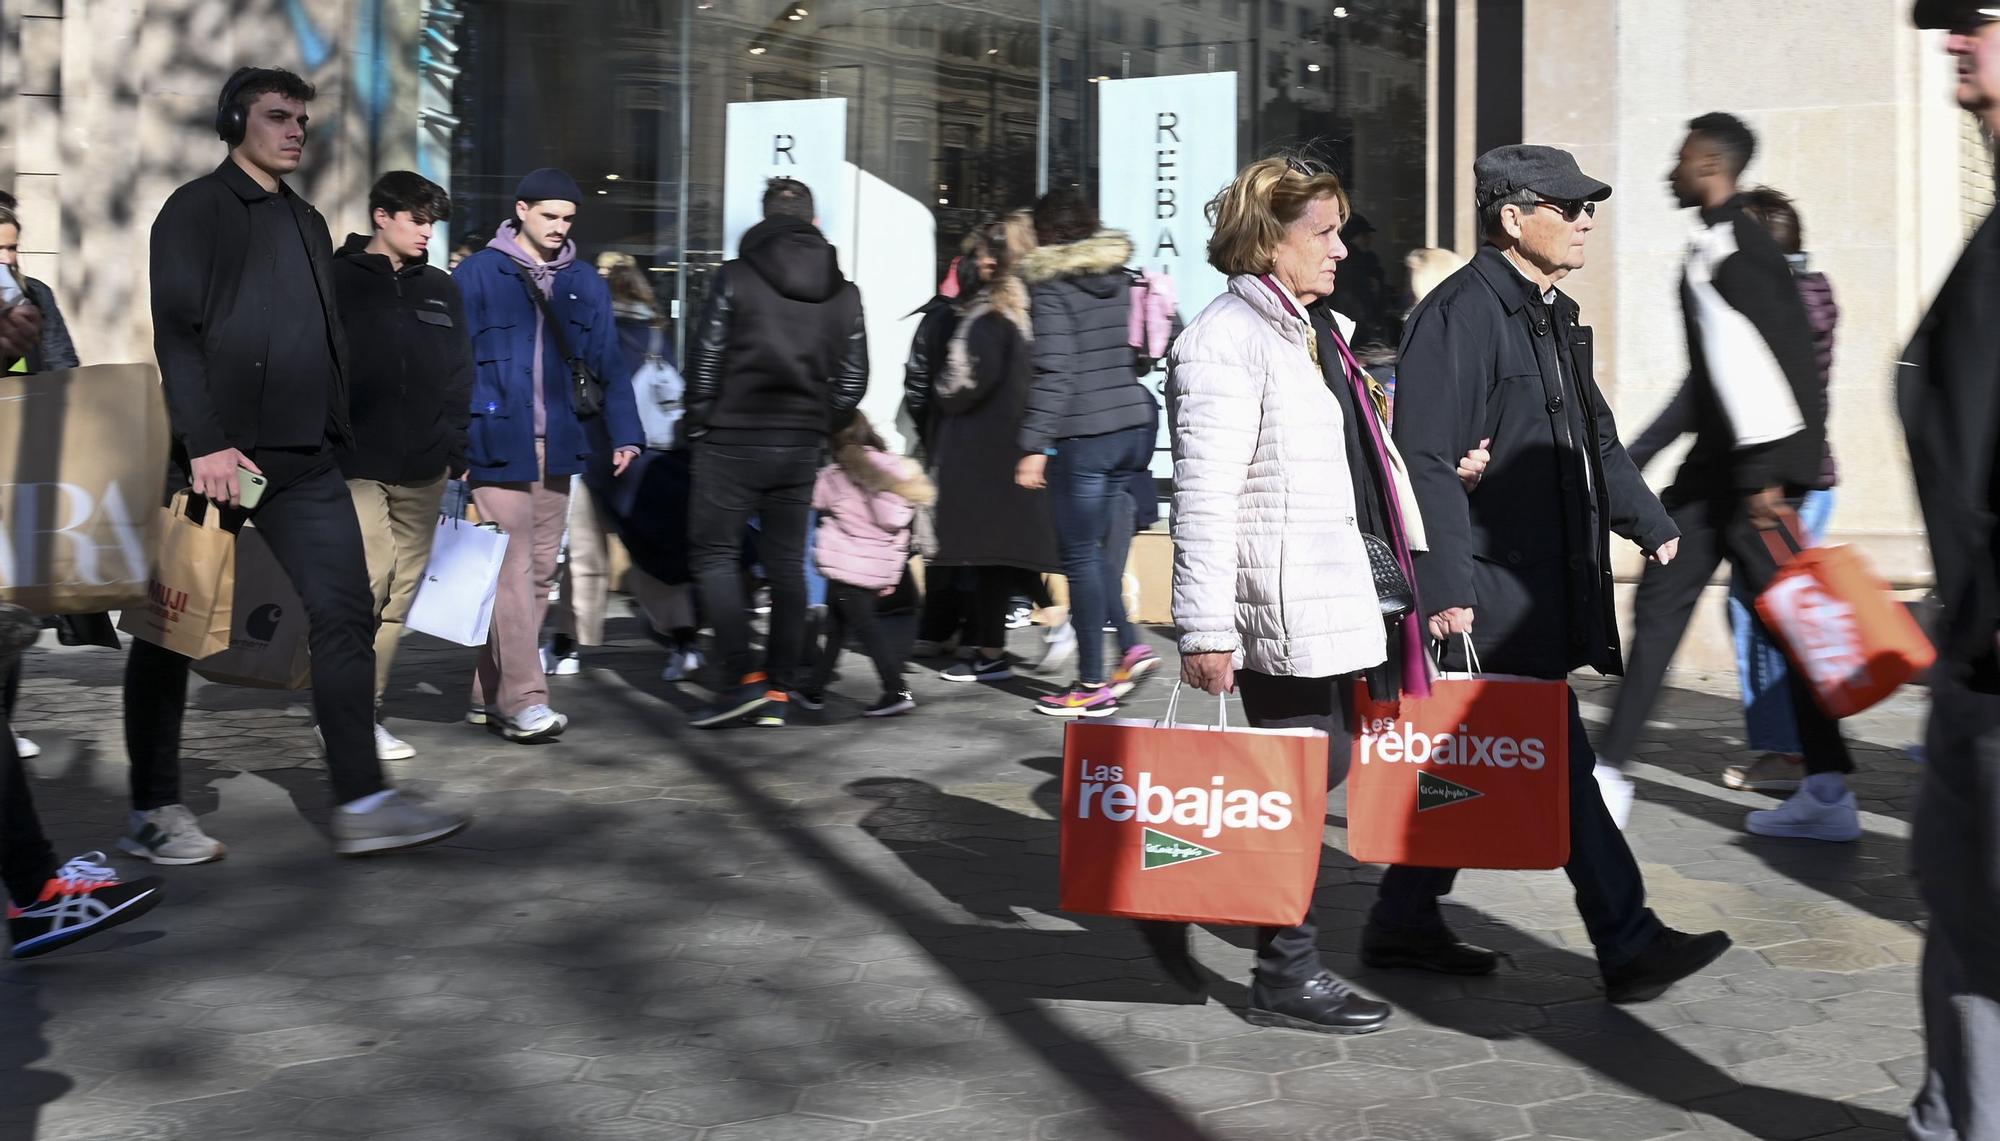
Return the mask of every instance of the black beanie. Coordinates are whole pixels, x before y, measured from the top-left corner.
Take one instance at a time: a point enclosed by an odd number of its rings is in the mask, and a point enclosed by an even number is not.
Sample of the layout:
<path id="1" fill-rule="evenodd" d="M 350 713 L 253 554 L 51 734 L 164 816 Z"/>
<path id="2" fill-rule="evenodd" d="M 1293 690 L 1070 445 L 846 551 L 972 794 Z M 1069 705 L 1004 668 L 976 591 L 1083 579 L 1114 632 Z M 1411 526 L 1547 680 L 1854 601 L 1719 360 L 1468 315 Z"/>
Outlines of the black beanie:
<path id="1" fill-rule="evenodd" d="M 520 181 L 515 194 L 515 201 L 535 202 L 552 199 L 566 201 L 580 205 L 582 201 L 581 190 L 573 178 L 566 172 L 557 168 L 540 168 L 529 173 Z"/>

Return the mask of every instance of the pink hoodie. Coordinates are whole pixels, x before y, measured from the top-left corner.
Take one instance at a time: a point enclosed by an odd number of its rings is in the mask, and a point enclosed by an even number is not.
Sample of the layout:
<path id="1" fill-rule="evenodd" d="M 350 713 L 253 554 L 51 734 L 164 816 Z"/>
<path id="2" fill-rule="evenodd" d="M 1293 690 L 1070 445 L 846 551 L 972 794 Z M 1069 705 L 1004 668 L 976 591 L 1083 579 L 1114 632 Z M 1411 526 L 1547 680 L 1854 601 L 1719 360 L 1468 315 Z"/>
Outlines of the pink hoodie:
<path id="1" fill-rule="evenodd" d="M 822 573 L 831 580 L 864 589 L 885 590 L 900 584 L 909 557 L 910 529 L 917 507 L 935 501 L 934 488 L 913 462 L 870 448 L 867 453 L 873 468 L 868 479 L 857 483 L 837 461 L 819 472 L 812 505 L 823 515 L 816 539 L 816 562 Z"/>

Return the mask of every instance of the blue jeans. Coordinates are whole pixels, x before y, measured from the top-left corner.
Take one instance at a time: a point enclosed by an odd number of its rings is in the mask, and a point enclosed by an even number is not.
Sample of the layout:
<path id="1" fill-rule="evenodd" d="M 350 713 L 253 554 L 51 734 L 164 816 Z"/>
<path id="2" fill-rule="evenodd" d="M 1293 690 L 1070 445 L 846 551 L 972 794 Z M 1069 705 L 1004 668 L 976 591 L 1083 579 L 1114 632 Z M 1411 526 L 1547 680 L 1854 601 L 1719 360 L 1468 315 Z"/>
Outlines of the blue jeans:
<path id="1" fill-rule="evenodd" d="M 1755 614 L 1754 595 L 1739 572 L 1732 577 L 1729 613 L 1734 638 L 1749 749 L 1753 752 L 1798 755 L 1803 753 L 1788 687 L 1786 660 Z M 1801 502 L 1797 514 L 1811 544 L 1823 541 L 1835 502 L 1832 490 L 1809 491 Z"/>
<path id="2" fill-rule="evenodd" d="M 1132 512 L 1128 480 L 1149 470 L 1154 433 L 1143 425 L 1101 435 L 1060 440 L 1047 468 L 1049 499 L 1070 596 L 1070 620 L 1078 638 L 1080 681 L 1096 685 L 1110 680 L 1105 661 L 1103 629 L 1108 623 L 1115 627 L 1122 649 L 1140 643 L 1123 610 L 1124 552 L 1129 549 Z"/>

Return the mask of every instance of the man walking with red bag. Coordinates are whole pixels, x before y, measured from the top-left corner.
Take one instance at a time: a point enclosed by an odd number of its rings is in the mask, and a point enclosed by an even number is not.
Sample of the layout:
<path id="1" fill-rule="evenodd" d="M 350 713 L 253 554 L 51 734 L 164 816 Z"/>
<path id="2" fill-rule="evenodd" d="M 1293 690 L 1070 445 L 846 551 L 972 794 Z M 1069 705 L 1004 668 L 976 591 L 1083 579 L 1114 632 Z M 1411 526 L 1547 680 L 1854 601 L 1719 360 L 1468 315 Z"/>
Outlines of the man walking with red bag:
<path id="1" fill-rule="evenodd" d="M 1756 151 L 1754 134 L 1739 119 L 1724 112 L 1694 118 L 1669 182 L 1679 206 L 1700 211 L 1681 284 L 1697 423 L 1697 440 L 1666 498 L 1685 547 L 1679 562 L 1648 566 L 1638 586 L 1631 664 L 1603 742 L 1606 763 L 1620 766 L 1629 759 L 1697 602 L 1719 563 L 1727 559 L 1753 593 L 1762 593 L 1779 571 L 1770 543 L 1787 530 L 1798 541 L 1797 505 L 1821 477 L 1826 447 L 1826 398 L 1819 382 L 1811 324 L 1786 259 L 1770 232 L 1745 210 L 1737 182 Z M 1787 679 L 1806 774 L 1796 793 L 1779 807 L 1750 812 L 1746 828 L 1757 835 L 1851 842 L 1861 834 L 1856 802 L 1844 779 L 1853 766 L 1836 721 L 1820 708 L 1807 671 L 1789 651 Z M 1753 784 L 1798 782 L 1794 763 L 1773 759 L 1752 769 Z M 1621 776 L 1608 783 L 1612 789 L 1628 790 Z"/>
<path id="2" fill-rule="evenodd" d="M 1922 966 L 1922 990 L 1929 1073 L 1908 1118 L 1912 1141 L 1987 1141 L 2000 1136 L 2000 868 L 2000 583 L 1996 577 L 2000 485 L 1993 477 L 2000 440 L 2000 330 L 1993 319 L 2000 302 L 2000 214 L 1990 214 L 1976 232 L 1903 355 L 1898 390 L 1917 490 L 1924 511 L 1944 614 L 1937 624 L 1939 659 L 1929 678 L 1932 700 L 1922 791 L 1916 812 L 1912 845 L 1918 884 L 1931 918 Z M 1951 0 L 1917 0 L 1913 18 L 1919 28 L 1947 30 L 1943 48 L 1957 61 L 1957 101 L 1991 132 L 2000 131 L 2000 8 Z"/>
<path id="3" fill-rule="evenodd" d="M 1506 146 L 1485 153 L 1475 163 L 1476 200 L 1487 243 L 1469 265 L 1441 283 L 1412 314 L 1402 343 L 1394 437 L 1407 462 L 1430 546 L 1416 561 L 1419 593 L 1432 636 L 1447 643 L 1446 668 L 1460 669 L 1465 636 L 1493 672 L 1557 680 L 1583 665 L 1615 675 L 1622 665 L 1612 597 L 1609 533 L 1616 530 L 1661 565 L 1675 558 L 1677 531 L 1627 455 L 1592 375 L 1591 333 L 1556 283 L 1584 264 L 1584 244 L 1610 186 L 1583 174 L 1570 153 L 1543 146 Z M 1666 928 L 1647 906 L 1639 867 L 1597 789 L 1593 752 L 1573 694 L 1569 696 L 1570 878 L 1612 1002 L 1648 1001 L 1720 956 L 1731 944 L 1722 931 L 1693 936 Z M 1369 965 L 1482 975 L 1495 969 L 1497 955 L 1458 941 L 1445 925 L 1438 904 L 1454 883 L 1455 869 L 1395 866 L 1386 873 L 1363 940 L 1362 958 Z M 1483 477 L 1461 483 L 1460 460 L 1483 446 L 1491 452 Z"/>

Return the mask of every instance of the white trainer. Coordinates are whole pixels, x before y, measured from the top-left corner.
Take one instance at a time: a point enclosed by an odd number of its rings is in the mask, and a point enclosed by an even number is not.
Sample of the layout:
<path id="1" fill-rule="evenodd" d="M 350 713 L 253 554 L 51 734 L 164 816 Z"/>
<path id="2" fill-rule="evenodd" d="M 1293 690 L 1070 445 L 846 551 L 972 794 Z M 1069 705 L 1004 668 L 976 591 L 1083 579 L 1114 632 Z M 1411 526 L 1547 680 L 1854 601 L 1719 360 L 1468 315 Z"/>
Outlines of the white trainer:
<path id="1" fill-rule="evenodd" d="M 25 736 L 15 735 L 14 742 L 18 756 L 22 759 L 32 759 L 41 755 L 42 751 L 40 746 Z"/>
<path id="2" fill-rule="evenodd" d="M 1777 807 L 1753 811 L 1747 816 L 1746 827 L 1751 834 L 1769 837 L 1811 839 L 1830 842 L 1849 842 L 1859 839 L 1863 830 L 1858 814 L 1857 800 L 1851 790 L 1844 792 L 1839 801 L 1829 804 L 1816 797 L 1809 788 L 1802 788 Z"/>
<path id="3" fill-rule="evenodd" d="M 225 846 L 204 832 L 191 811 L 182 804 L 171 804 L 148 811 L 131 813 L 131 833 L 120 839 L 119 846 L 123 851 L 156 864 L 169 865 L 193 865 L 221 859 L 226 853 Z"/>
<path id="4" fill-rule="evenodd" d="M 384 725 L 377 723 L 374 727 L 375 743 L 379 760 L 386 761 L 402 760 L 413 758 L 416 754 L 415 748 L 394 735 Z"/>
<path id="5" fill-rule="evenodd" d="M 1625 829 L 1629 821 L 1635 797 L 1634 783 L 1620 770 L 1610 765 L 1599 763 L 1594 766 L 1593 772 L 1603 803 L 1620 831 Z"/>
<path id="6" fill-rule="evenodd" d="M 544 705 L 530 705 L 514 717 L 500 716 L 499 721 L 504 736 L 513 741 L 527 743 L 552 739 L 560 735 L 568 725 L 568 718 Z"/>

